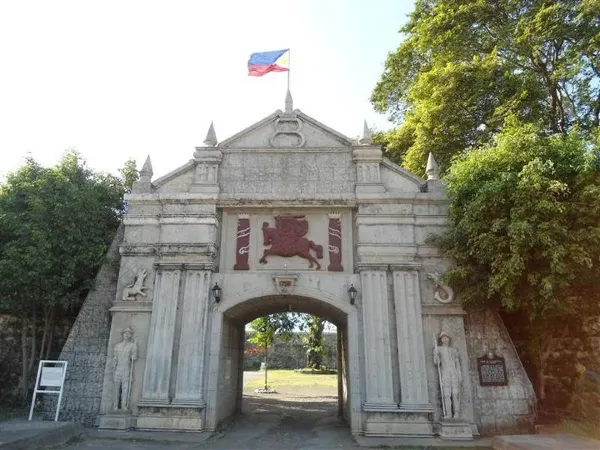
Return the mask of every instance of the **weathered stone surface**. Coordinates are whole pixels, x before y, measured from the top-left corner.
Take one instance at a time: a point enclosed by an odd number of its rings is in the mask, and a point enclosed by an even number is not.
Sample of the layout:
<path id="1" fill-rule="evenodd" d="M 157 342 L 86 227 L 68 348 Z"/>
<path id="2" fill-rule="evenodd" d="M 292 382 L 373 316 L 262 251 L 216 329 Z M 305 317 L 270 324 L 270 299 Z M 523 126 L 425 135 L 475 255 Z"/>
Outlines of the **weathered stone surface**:
<path id="1" fill-rule="evenodd" d="M 339 411 L 355 435 L 432 437 L 436 432 L 449 437 L 466 437 L 491 421 L 511 424 L 531 398 L 525 374 L 511 355 L 510 368 L 514 381 L 501 397 L 490 397 L 475 385 L 473 363 L 483 346 L 470 340 L 495 340 L 510 343 L 507 335 L 497 339 L 493 325 L 488 331 L 478 320 L 465 322 L 465 313 L 449 294 L 440 298 L 440 283 L 426 275 L 443 272 L 448 265 L 426 241 L 428 235 L 444 230 L 449 203 L 439 179 L 422 180 L 383 158 L 381 147 L 372 145 L 367 132 L 360 145 L 291 107 L 289 98 L 285 112 L 279 111 L 217 145 L 213 136 L 193 153 L 194 159 L 154 182 L 149 181 L 127 197 L 130 207 L 125 216 L 119 275 L 106 269 L 100 278 L 103 294 L 86 303 L 64 353 L 74 365 L 66 406 L 67 413 L 91 424 L 100 412 L 102 427 L 198 431 L 211 431 L 240 408 L 245 323 L 272 312 L 297 311 L 314 314 L 333 322 L 338 328 Z M 433 340 L 443 330 L 450 334 L 461 382 L 451 398 L 462 426 L 443 431 L 439 371 L 433 360 Z M 131 327 L 138 351 L 129 368 L 131 420 L 113 419 L 114 354 L 122 329 Z M 211 290 L 218 284 L 222 292 L 217 299 Z M 358 291 L 355 299 L 348 296 L 350 285 Z"/>
<path id="2" fill-rule="evenodd" d="M 110 326 L 110 315 L 109 310 L 117 294 L 117 281 L 120 258 L 118 247 L 123 238 L 123 229 L 121 225 L 107 253 L 106 261 L 97 275 L 93 289 L 89 293 L 73 326 L 60 355 L 59 359 L 69 361 L 65 382 L 63 400 L 60 416 L 60 420 L 83 422 L 87 426 L 94 426 L 99 410 L 107 351 Z"/>
<path id="3" fill-rule="evenodd" d="M 495 434 L 515 430 L 523 432 L 531 431 L 535 412 L 535 393 L 532 385 L 526 374 L 506 329 L 497 313 L 487 310 L 472 310 L 465 318 L 465 326 L 470 356 L 470 373 L 474 390 L 474 408 L 482 433 Z M 489 352 L 504 357 L 508 376 L 508 384 L 504 386 L 480 386 L 477 368 L 477 358 L 485 355 Z"/>

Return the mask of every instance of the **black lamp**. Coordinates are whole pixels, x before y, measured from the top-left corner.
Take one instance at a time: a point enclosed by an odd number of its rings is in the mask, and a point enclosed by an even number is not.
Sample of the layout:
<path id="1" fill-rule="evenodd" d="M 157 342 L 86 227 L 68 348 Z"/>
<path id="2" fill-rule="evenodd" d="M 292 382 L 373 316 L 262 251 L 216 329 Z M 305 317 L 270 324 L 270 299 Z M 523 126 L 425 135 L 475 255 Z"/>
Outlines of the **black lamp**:
<path id="1" fill-rule="evenodd" d="M 348 294 L 350 299 L 350 302 L 353 306 L 356 298 L 357 290 L 352 283 L 350 287 L 348 290 Z"/>
<path id="2" fill-rule="evenodd" d="M 216 303 L 219 303 L 221 298 L 221 289 L 216 281 L 215 284 L 213 288 L 212 289 L 213 295 Z"/>

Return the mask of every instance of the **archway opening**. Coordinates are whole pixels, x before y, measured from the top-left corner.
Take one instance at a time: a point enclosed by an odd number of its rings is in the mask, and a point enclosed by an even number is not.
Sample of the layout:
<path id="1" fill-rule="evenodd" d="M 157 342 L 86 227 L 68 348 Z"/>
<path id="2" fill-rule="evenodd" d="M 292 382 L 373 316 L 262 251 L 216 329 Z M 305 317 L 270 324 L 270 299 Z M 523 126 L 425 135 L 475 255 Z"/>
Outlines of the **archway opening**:
<path id="1" fill-rule="evenodd" d="M 349 419 L 348 395 L 349 391 L 347 323 L 347 313 L 324 301 L 310 297 L 287 295 L 277 295 L 254 298 L 232 306 L 223 313 L 221 359 L 219 379 L 223 380 L 219 394 L 219 416 L 223 418 L 238 413 L 244 416 L 273 415 L 286 418 L 291 423 L 304 424 L 321 420 L 330 423 L 346 423 Z M 324 375 L 307 375 L 297 371 L 278 372 L 273 370 L 283 365 L 289 366 L 292 359 L 293 370 L 306 367 L 307 356 L 299 329 L 293 333 L 292 342 L 279 342 L 280 347 L 288 347 L 287 363 L 277 362 L 277 343 L 269 352 L 271 362 L 268 367 L 271 371 L 269 385 L 276 393 L 255 392 L 255 389 L 264 389 L 264 372 L 257 370 L 255 357 L 247 353 L 247 324 L 260 317 L 280 313 L 303 313 L 321 318 L 331 325 L 324 334 L 329 341 L 329 348 L 333 348 L 333 354 L 326 354 L 325 365 L 336 372 Z M 314 381 L 317 376 L 323 380 Z M 308 381 L 312 376 L 313 382 Z"/>

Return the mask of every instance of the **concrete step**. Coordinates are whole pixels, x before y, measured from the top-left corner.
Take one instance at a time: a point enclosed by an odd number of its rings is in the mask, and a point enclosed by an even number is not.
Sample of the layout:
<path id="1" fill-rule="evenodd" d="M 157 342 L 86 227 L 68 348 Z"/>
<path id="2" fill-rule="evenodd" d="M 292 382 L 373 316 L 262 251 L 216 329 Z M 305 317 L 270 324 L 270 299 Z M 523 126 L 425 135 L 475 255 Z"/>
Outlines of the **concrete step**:
<path id="1" fill-rule="evenodd" d="M 81 423 L 67 422 L 39 421 L 40 420 L 29 421 L 22 419 L 0 422 L 0 450 L 35 450 L 57 445 L 64 443 L 83 434 L 84 429 Z"/>

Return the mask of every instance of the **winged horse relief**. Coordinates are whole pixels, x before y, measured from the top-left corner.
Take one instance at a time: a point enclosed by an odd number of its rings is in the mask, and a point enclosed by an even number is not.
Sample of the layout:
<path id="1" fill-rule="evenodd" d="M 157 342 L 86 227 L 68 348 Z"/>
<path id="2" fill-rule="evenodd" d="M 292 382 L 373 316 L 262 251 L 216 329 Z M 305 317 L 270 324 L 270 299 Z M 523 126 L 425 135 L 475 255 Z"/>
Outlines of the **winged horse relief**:
<path id="1" fill-rule="evenodd" d="M 285 257 L 289 257 L 298 256 L 308 260 L 310 264 L 308 268 L 313 268 L 316 264 L 316 270 L 320 270 L 321 266 L 317 259 L 323 259 L 323 247 L 304 237 L 308 231 L 309 224 L 304 215 L 297 216 L 275 216 L 276 228 L 271 228 L 268 222 L 264 222 L 262 228 L 265 246 L 271 245 L 271 248 L 265 249 L 262 258 L 258 261 L 263 264 L 267 264 L 267 256 L 274 255 Z M 310 249 L 316 252 L 316 258 L 310 253 Z"/>

